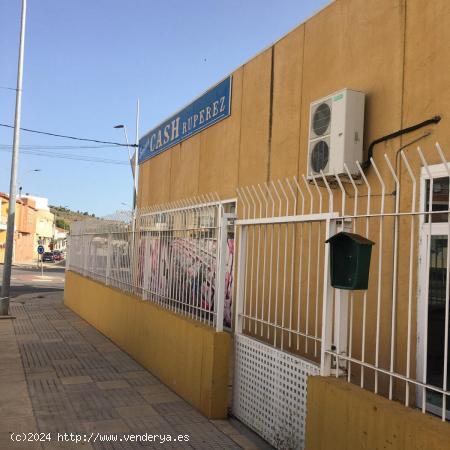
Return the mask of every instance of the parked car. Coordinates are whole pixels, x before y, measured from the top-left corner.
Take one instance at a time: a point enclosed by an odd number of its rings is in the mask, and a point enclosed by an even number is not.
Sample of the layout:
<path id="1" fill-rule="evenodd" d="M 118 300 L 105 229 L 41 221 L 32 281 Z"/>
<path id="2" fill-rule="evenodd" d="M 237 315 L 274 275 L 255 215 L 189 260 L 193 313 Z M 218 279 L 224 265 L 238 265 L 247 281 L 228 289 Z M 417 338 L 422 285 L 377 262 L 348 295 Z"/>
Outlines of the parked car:
<path id="1" fill-rule="evenodd" d="M 51 262 L 55 262 L 54 253 L 52 252 L 45 252 L 43 255 L 42 259 L 45 263 L 47 261 Z"/>
<path id="2" fill-rule="evenodd" d="M 63 259 L 63 255 L 61 251 L 57 250 L 55 250 L 54 252 L 53 250 L 54 260 L 57 261 L 61 261 Z"/>

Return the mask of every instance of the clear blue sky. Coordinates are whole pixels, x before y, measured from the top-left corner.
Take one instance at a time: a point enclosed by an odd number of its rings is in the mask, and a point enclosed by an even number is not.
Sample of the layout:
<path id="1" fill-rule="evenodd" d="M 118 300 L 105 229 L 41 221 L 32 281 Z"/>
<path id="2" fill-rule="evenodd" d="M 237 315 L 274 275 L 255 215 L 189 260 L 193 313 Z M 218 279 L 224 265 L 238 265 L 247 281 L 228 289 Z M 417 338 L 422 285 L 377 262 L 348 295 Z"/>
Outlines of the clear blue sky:
<path id="1" fill-rule="evenodd" d="M 141 135 L 167 117 L 325 5 L 330 0 L 230 0 L 224 1 L 186 0 L 28 0 L 28 10 L 23 92 L 22 127 L 104 140 L 123 141 L 123 131 L 111 128 L 121 122 L 128 126 L 130 139 L 134 140 L 135 106 L 137 97 L 141 102 Z M 130 168 L 126 166 L 51 158 L 21 153 L 19 166 L 19 179 L 24 192 L 49 198 L 50 203 L 102 215 L 124 208 L 122 202 L 132 204 L 132 182 Z M 0 0 L 0 87 L 15 87 L 16 81 L 21 0 Z M 51 146 L 76 145 L 73 141 L 35 135 L 21 132 L 21 146 L 50 146 L 44 150 L 58 153 L 94 156 L 127 162 L 127 150 L 119 148 L 80 149 L 76 148 L 55 150 Z M 5 152 L 5 145 L 12 145 L 12 131 L 0 127 L 0 191 L 8 192 L 11 154 Z M 13 124 L 16 93 L 0 88 L 0 123 Z M 40 173 L 28 172 L 33 169 L 42 169 Z"/>

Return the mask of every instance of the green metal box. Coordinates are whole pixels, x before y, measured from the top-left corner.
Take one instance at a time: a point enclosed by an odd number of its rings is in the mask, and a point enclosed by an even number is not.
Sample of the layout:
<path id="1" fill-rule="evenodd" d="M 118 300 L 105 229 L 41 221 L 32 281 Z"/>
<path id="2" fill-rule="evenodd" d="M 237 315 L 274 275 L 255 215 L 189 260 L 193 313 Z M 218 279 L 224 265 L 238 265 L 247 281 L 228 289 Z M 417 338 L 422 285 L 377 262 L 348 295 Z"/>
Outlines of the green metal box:
<path id="1" fill-rule="evenodd" d="M 334 288 L 349 290 L 366 290 L 368 286 L 371 253 L 373 242 L 357 234 L 345 232 L 340 232 L 329 238 L 326 242 L 330 244 L 330 262 L 331 284 Z"/>

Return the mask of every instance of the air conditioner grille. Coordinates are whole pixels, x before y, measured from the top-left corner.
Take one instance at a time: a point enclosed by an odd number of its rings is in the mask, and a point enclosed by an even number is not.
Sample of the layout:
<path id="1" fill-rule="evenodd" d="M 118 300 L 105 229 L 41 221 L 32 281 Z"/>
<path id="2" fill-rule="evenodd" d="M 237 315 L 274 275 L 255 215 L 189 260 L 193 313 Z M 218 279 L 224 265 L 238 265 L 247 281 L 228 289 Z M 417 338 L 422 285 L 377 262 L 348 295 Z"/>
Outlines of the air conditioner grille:
<path id="1" fill-rule="evenodd" d="M 326 141 L 321 140 L 316 143 L 312 149 L 310 159 L 311 168 L 315 173 L 320 173 L 320 171 L 325 169 L 328 163 L 329 157 L 329 147 Z"/>
<path id="2" fill-rule="evenodd" d="M 330 124 L 331 118 L 331 109 L 327 103 L 321 103 L 316 109 L 313 116 L 312 125 L 314 133 L 318 136 L 322 136 L 328 129 Z"/>

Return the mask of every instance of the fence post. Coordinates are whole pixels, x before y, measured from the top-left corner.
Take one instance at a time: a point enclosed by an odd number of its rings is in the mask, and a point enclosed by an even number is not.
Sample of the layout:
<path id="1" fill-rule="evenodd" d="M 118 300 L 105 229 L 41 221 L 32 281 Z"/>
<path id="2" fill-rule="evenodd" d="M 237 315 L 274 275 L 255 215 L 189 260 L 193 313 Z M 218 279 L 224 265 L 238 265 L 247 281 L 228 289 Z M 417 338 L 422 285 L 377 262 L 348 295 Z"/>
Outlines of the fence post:
<path id="1" fill-rule="evenodd" d="M 151 259 L 152 241 L 152 237 L 147 233 L 145 237 L 144 253 L 143 258 L 143 268 L 142 266 L 143 273 L 142 296 L 142 300 L 148 300 L 148 293 L 151 288 L 150 284 L 151 276 Z M 171 272 L 173 269 L 171 266 Z"/>
<path id="2" fill-rule="evenodd" d="M 111 233 L 108 234 L 107 243 L 107 257 L 106 266 L 105 283 L 108 287 L 109 283 L 110 274 L 111 266 Z"/>
<path id="3" fill-rule="evenodd" d="M 329 245 L 325 244 L 324 259 L 323 299 L 322 312 L 321 355 L 321 361 L 320 372 L 321 376 L 330 376 L 331 372 L 331 355 L 326 352 L 332 350 L 333 336 L 332 337 L 333 330 L 333 289 L 331 286 L 330 267 L 329 260 L 330 256 Z M 326 218 L 326 240 L 335 232 L 335 223 L 330 218 Z"/>
<path id="4" fill-rule="evenodd" d="M 339 360 L 339 355 L 348 355 L 348 328 L 347 324 L 348 314 L 349 296 L 347 291 L 339 289 L 335 289 L 334 321 L 334 332 L 333 341 L 335 344 L 337 357 L 336 370 L 341 369 L 345 370 L 347 366 L 346 360 Z"/>
<path id="5" fill-rule="evenodd" d="M 233 214 L 224 213 L 222 204 L 219 208 L 219 218 L 218 241 L 217 250 L 216 273 L 217 284 L 215 290 L 216 296 L 215 300 L 216 318 L 216 331 L 218 332 L 223 331 L 224 305 L 225 293 L 225 283 L 226 261 L 228 234 L 228 219 L 232 218 Z"/>
<path id="6" fill-rule="evenodd" d="M 88 254 L 89 247 L 88 244 L 88 236 L 84 235 L 83 238 L 83 246 L 82 246 L 84 254 L 83 257 L 83 274 L 86 278 L 87 274 Z"/>
<path id="7" fill-rule="evenodd" d="M 341 368 L 344 372 L 347 368 L 347 360 L 338 359 L 340 355 L 349 355 L 348 338 L 348 322 L 349 300 L 349 294 L 347 290 L 335 289 L 334 316 L 334 328 L 333 341 L 336 347 L 337 360 L 336 361 L 336 372 L 337 376 L 343 374 Z M 342 223 L 338 230 L 343 231 L 352 232 L 352 228 L 350 224 L 346 224 L 344 219 L 342 219 Z M 333 230 L 333 234 L 338 231 L 337 224 Z"/>
<path id="8" fill-rule="evenodd" d="M 131 288 L 131 292 L 138 297 L 139 293 L 138 279 L 140 259 L 138 231 L 138 211 L 135 207 L 132 212 L 132 224 L 131 233 L 128 234 L 129 237 L 130 253 L 129 257 L 130 261 L 130 273 L 129 273 Z"/>
<path id="9" fill-rule="evenodd" d="M 65 271 L 69 271 L 70 269 L 70 264 L 71 250 L 70 252 L 71 246 L 71 238 L 69 234 L 66 239 L 66 258 L 65 267 Z"/>
<path id="10" fill-rule="evenodd" d="M 236 301 L 235 310 L 236 310 L 235 317 L 235 332 L 238 334 L 242 334 L 243 328 L 243 324 L 244 302 L 246 267 L 247 230 L 247 226 L 244 225 L 239 228 L 238 244 L 236 250 L 238 253 L 238 257 L 237 264 L 234 266 L 237 273 Z"/>

